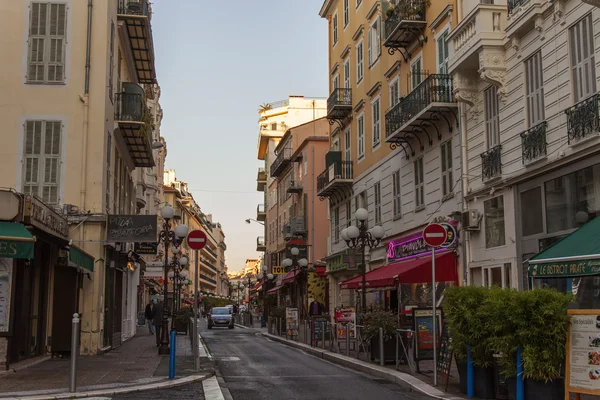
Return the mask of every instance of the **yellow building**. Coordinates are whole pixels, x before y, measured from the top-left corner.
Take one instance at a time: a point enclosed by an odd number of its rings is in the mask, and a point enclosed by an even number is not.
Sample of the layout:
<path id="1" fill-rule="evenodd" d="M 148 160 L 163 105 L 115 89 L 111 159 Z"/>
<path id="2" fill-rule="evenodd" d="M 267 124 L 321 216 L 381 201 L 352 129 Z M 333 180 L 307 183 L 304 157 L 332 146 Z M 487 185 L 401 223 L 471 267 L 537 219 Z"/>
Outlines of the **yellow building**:
<path id="1" fill-rule="evenodd" d="M 356 305 L 355 290 L 340 290 L 340 283 L 358 273 L 360 260 L 354 256 L 341 236 L 343 229 L 355 223 L 354 212 L 361 207 L 369 210 L 368 227 L 379 225 L 386 231 L 382 243 L 367 253 L 367 271 L 395 262 L 405 257 L 397 244 L 414 239 L 432 219 L 449 220 L 449 215 L 461 210 L 460 170 L 457 104 L 453 95 L 451 78 L 447 73 L 448 49 L 446 38 L 453 24 L 457 22 L 457 1 L 403 0 L 325 0 L 319 14 L 328 21 L 329 77 L 330 94 L 327 104 L 327 117 L 332 123 L 330 135 L 331 150 L 326 157 L 326 168 L 318 178 L 317 195 L 330 199 L 330 236 L 326 260 L 330 283 L 330 307 Z M 368 302 L 389 306 L 395 303 L 396 291 L 371 288 Z"/>

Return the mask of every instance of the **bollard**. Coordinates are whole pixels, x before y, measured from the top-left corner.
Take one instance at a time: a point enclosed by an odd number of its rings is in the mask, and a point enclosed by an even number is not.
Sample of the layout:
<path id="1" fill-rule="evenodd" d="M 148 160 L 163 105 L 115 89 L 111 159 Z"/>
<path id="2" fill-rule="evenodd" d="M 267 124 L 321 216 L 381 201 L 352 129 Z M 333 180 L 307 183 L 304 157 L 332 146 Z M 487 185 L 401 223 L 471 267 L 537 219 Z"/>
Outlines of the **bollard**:
<path id="1" fill-rule="evenodd" d="M 324 321 L 322 322 L 321 323 L 322 341 L 322 349 L 325 349 L 325 323 Z"/>
<path id="2" fill-rule="evenodd" d="M 169 368 L 169 379 L 174 379 L 175 375 L 175 368 L 176 346 L 176 332 L 175 330 L 171 330 L 170 335 L 170 341 L 171 339 L 170 347 Z"/>
<path id="3" fill-rule="evenodd" d="M 384 338 L 383 329 L 381 326 L 379 329 L 379 351 L 380 365 L 383 366 L 385 365 L 384 348 Z"/>
<path id="4" fill-rule="evenodd" d="M 70 366 L 69 387 L 69 391 L 72 393 L 76 392 L 76 371 L 77 359 L 79 344 L 79 326 L 80 322 L 78 314 L 74 312 L 72 322 L 72 330 L 71 353 Z"/>
<path id="5" fill-rule="evenodd" d="M 516 368 L 517 366 L 516 387 L 516 400 L 524 400 L 525 396 L 524 391 L 525 393 L 524 384 L 524 368 L 522 358 L 522 349 L 518 347 L 517 352 L 517 363 Z"/>
<path id="6" fill-rule="evenodd" d="M 475 395 L 474 368 L 471 355 L 471 348 L 469 345 L 467 348 L 467 396 L 470 397 L 474 397 Z"/>
<path id="7" fill-rule="evenodd" d="M 346 337 L 345 335 L 346 345 L 346 356 L 350 356 L 350 351 L 349 344 L 350 346 L 349 328 L 349 324 L 347 323 L 345 327 L 346 331 Z"/>

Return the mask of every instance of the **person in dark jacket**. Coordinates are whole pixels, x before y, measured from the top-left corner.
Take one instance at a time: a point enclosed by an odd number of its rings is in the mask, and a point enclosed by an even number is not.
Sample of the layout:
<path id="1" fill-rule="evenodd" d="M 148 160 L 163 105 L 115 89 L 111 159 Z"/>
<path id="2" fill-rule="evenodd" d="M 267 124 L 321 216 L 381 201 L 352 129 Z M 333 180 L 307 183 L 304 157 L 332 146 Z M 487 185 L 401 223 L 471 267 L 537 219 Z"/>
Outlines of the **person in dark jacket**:
<path id="1" fill-rule="evenodd" d="M 146 318 L 149 331 L 149 334 L 152 335 L 154 334 L 153 318 L 153 314 L 152 310 L 153 306 L 153 302 L 152 300 L 146 305 L 145 312 L 145 318 Z"/>
<path id="2" fill-rule="evenodd" d="M 163 296 L 161 296 L 157 299 L 154 299 L 154 304 L 152 309 L 153 317 L 153 325 L 155 329 L 157 347 L 159 347 L 161 342 L 161 332 L 163 315 L 164 309 Z"/>
<path id="3" fill-rule="evenodd" d="M 322 315 L 324 311 L 324 307 L 318 300 L 314 299 L 310 304 L 309 309 L 309 315 L 311 316 L 315 316 Z"/>

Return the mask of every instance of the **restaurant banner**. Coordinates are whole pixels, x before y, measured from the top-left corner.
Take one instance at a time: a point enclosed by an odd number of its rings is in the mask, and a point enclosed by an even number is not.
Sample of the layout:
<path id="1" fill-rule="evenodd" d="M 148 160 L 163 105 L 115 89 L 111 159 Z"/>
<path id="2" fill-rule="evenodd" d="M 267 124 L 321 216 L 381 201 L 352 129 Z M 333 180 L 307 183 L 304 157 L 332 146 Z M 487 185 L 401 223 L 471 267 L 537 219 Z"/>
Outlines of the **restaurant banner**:
<path id="1" fill-rule="evenodd" d="M 565 374 L 566 398 L 569 398 L 571 393 L 579 393 L 595 395 L 600 395 L 600 310 L 568 310 L 569 319 L 570 321 L 567 336 L 567 352 Z"/>
<path id="2" fill-rule="evenodd" d="M 294 308 L 286 307 L 286 324 L 287 336 L 292 336 L 290 337 L 298 336 L 298 308 Z"/>
<path id="3" fill-rule="evenodd" d="M 337 335 L 338 340 L 344 339 L 345 341 L 346 335 L 346 326 L 348 326 L 348 330 L 350 339 L 356 339 L 356 307 L 347 307 L 343 308 L 337 307 L 335 310 L 335 316 Z"/>
<path id="4" fill-rule="evenodd" d="M 135 253 L 140 254 L 155 255 L 157 254 L 158 244 L 155 242 L 136 242 L 134 245 L 134 249 Z"/>
<path id="5" fill-rule="evenodd" d="M 0 334 L 5 333 L 9 333 L 10 329 L 11 294 L 13 263 L 13 258 L 0 258 Z"/>
<path id="6" fill-rule="evenodd" d="M 530 264 L 529 271 L 530 277 L 537 278 L 549 278 L 568 277 L 587 276 L 600 274 L 600 259 L 594 260 L 583 260 L 567 262 L 536 264 Z"/>
<path id="7" fill-rule="evenodd" d="M 416 335 L 416 344 L 414 348 L 414 359 L 418 362 L 424 360 L 433 360 L 434 356 L 433 339 L 433 308 L 413 308 L 412 310 L 413 328 Z M 442 325 L 442 312 L 438 308 L 436 311 L 437 318 L 436 329 L 438 338 L 442 337 L 440 334 Z M 440 340 L 436 343 L 439 351 Z"/>

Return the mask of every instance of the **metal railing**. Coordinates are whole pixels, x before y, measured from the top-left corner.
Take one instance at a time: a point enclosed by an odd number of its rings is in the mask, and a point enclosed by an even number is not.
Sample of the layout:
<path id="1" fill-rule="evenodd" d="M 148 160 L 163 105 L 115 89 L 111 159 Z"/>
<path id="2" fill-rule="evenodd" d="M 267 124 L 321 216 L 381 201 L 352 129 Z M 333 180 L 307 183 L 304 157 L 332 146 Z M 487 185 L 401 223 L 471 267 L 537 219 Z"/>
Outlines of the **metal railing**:
<path id="1" fill-rule="evenodd" d="M 211 278 L 204 274 L 200 274 L 200 278 L 212 283 L 216 285 L 217 281 L 215 279 Z"/>
<path id="2" fill-rule="evenodd" d="M 317 178 L 317 192 L 319 192 L 326 188 L 330 183 L 337 179 L 342 179 L 349 180 L 353 179 L 353 161 L 339 161 L 333 163 L 320 174 Z"/>
<path id="3" fill-rule="evenodd" d="M 502 172 L 501 153 L 501 145 L 498 145 L 481 154 L 482 162 L 482 178 L 484 181 L 501 176 Z"/>
<path id="4" fill-rule="evenodd" d="M 507 5 L 508 3 L 508 14 L 511 14 L 514 10 L 515 9 L 530 1 L 531 0 L 508 0 Z"/>
<path id="5" fill-rule="evenodd" d="M 218 255 L 211 249 L 207 246 L 206 248 L 205 246 L 205 250 L 215 258 L 218 258 Z"/>
<path id="6" fill-rule="evenodd" d="M 386 113 L 386 138 L 392 135 L 414 117 L 434 102 L 447 103 L 455 102 L 452 92 L 452 80 L 450 75 L 444 74 L 431 74 L 424 80 L 409 94 L 400 101 Z"/>
<path id="7" fill-rule="evenodd" d="M 522 141 L 522 159 L 524 164 L 535 160 L 546 155 L 547 153 L 547 140 L 546 135 L 548 122 L 544 121 L 520 134 Z"/>
<path id="8" fill-rule="evenodd" d="M 216 272 L 218 272 L 217 268 L 207 261 L 205 259 L 201 258 L 200 260 L 203 264 Z"/>
<path id="9" fill-rule="evenodd" d="M 332 111 L 334 107 L 338 106 L 342 106 L 351 107 L 352 105 L 352 88 L 336 88 L 332 93 L 327 100 L 327 105 L 328 115 Z"/>
<path id="10" fill-rule="evenodd" d="M 400 0 L 394 8 L 389 10 L 387 19 L 384 22 L 385 36 L 386 40 L 394 31 L 397 26 L 403 21 L 425 21 L 425 0 Z"/>
<path id="11" fill-rule="evenodd" d="M 596 94 L 588 98 L 565 110 L 567 117 L 567 129 L 568 141 L 569 145 L 573 141 L 578 141 L 598 132 L 600 127 L 600 123 L 599 102 L 598 103 L 599 94 Z"/>
<path id="12" fill-rule="evenodd" d="M 144 113 L 144 95 L 140 93 L 123 93 L 115 93 L 115 121 L 119 121 L 142 122 Z"/>
<path id="13" fill-rule="evenodd" d="M 150 12 L 149 1 L 147 0 L 119 0 L 118 10 L 118 14 L 125 15 L 136 15 L 149 16 Z"/>
<path id="14" fill-rule="evenodd" d="M 280 151 L 276 158 L 271 165 L 270 169 L 271 173 L 271 177 L 275 177 L 281 172 L 280 169 L 285 163 L 291 161 L 292 152 L 292 148 L 286 146 Z"/>

